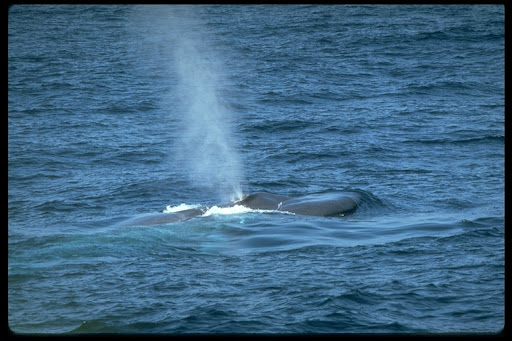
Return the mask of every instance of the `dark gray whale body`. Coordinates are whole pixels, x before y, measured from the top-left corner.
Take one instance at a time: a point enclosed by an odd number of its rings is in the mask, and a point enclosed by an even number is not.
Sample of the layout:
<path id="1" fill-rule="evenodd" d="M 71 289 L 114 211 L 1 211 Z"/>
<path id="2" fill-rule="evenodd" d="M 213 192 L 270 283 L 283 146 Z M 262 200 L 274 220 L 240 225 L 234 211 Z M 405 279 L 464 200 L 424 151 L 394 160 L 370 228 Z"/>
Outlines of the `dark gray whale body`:
<path id="1" fill-rule="evenodd" d="M 247 196 L 234 204 L 242 205 L 254 209 L 276 210 L 289 212 L 302 215 L 321 216 L 342 216 L 351 213 L 356 210 L 357 206 L 360 202 L 361 198 L 359 194 L 352 192 L 333 192 L 329 193 L 313 194 L 295 198 L 289 197 L 263 192 L 257 192 Z"/>
<path id="2" fill-rule="evenodd" d="M 257 192 L 248 195 L 240 200 L 221 207 L 231 207 L 237 205 L 241 205 L 252 209 L 267 210 L 274 210 L 288 212 L 303 215 L 332 217 L 333 216 L 343 216 L 354 212 L 361 201 L 361 197 L 358 193 L 352 192 L 336 192 L 313 194 L 300 197 L 291 197 L 264 192 Z M 204 214 L 208 208 L 204 207 L 200 208 L 194 208 L 171 213 L 163 213 L 155 215 L 149 215 L 135 218 L 129 221 L 129 225 L 157 225 L 180 221 L 196 216 Z"/>
<path id="3" fill-rule="evenodd" d="M 188 209 L 176 212 L 168 213 L 151 214 L 147 215 L 140 216 L 132 219 L 127 222 L 127 226 L 128 225 L 132 226 L 137 225 L 147 226 L 165 224 L 185 220 L 205 213 L 207 209 L 196 208 Z"/>

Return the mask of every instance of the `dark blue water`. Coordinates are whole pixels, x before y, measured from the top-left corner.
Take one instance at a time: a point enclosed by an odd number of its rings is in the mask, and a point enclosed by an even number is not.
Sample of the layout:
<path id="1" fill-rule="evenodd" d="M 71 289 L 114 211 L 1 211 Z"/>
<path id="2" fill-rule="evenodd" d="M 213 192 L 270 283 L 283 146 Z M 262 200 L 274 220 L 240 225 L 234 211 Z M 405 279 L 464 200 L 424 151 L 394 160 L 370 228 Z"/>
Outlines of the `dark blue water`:
<path id="1" fill-rule="evenodd" d="M 16 333 L 496 333 L 504 327 L 504 6 L 339 6 L 13 6 L 8 14 L 8 324 Z M 240 195 L 260 190 L 291 196 L 342 190 L 360 192 L 363 202 L 354 214 L 336 218 L 312 217 L 274 212 L 218 210 L 183 221 L 155 226 L 132 225 L 125 222 L 145 214 L 162 212 L 180 205 L 220 205 Z"/>

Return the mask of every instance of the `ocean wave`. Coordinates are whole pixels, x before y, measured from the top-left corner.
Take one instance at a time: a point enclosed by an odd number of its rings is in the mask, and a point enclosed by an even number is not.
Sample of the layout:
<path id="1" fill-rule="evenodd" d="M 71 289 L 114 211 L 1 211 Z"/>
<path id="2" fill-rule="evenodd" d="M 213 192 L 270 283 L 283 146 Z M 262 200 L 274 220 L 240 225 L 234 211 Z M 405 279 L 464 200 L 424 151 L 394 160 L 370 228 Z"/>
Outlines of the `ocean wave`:
<path id="1" fill-rule="evenodd" d="M 257 132 L 277 133 L 286 132 L 291 132 L 303 130 L 310 129 L 316 126 L 321 126 L 317 123 L 301 119 L 289 119 L 285 120 L 270 120 L 259 123 L 253 124 L 245 128 L 246 133 Z"/>
<path id="2" fill-rule="evenodd" d="M 85 334 L 92 333 L 112 333 L 119 332 L 119 329 L 113 326 L 109 326 L 110 321 L 103 319 L 92 319 L 87 321 L 83 321 L 80 325 L 66 333 L 74 334 L 76 333 L 80 334 L 87 333 Z"/>
<path id="3" fill-rule="evenodd" d="M 504 135 L 500 134 L 496 134 L 492 135 L 488 135 L 469 138 L 462 138 L 450 137 L 435 139 L 426 139 L 408 140 L 402 142 L 406 143 L 433 144 L 461 144 L 484 143 L 504 143 Z"/>

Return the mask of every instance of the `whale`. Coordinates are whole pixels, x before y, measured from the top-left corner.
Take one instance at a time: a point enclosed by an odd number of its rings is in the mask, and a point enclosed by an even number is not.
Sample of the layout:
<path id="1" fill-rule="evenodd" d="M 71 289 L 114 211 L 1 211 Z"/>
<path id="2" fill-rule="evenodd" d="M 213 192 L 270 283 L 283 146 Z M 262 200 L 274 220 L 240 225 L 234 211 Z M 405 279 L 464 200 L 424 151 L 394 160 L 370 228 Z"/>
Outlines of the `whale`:
<path id="1" fill-rule="evenodd" d="M 207 210 L 207 208 L 194 208 L 192 209 L 187 209 L 180 211 L 167 213 L 147 214 L 142 215 L 128 220 L 122 225 L 135 226 L 149 226 L 165 224 L 177 222 L 189 219 L 196 216 L 204 214 Z"/>
<path id="2" fill-rule="evenodd" d="M 362 200 L 360 194 L 353 192 L 332 192 L 311 194 L 297 197 L 293 197 L 265 192 L 256 192 L 245 196 L 240 200 L 234 201 L 225 205 L 220 205 L 220 207 L 231 207 L 238 205 L 257 210 L 264 210 L 279 211 L 301 215 L 313 216 L 336 217 L 341 217 L 355 212 Z M 134 218 L 127 222 L 128 225 L 142 225 L 147 226 L 164 224 L 182 221 L 204 214 L 209 208 L 205 206 L 168 213 L 150 214 L 141 216 Z"/>
<path id="3" fill-rule="evenodd" d="M 257 192 L 248 195 L 241 200 L 234 203 L 253 209 L 273 210 L 289 212 L 301 215 L 320 216 L 332 217 L 333 216 L 343 216 L 354 212 L 361 201 L 361 197 L 358 193 L 352 192 L 335 192 L 312 194 L 299 197 L 290 197 L 264 192 Z"/>

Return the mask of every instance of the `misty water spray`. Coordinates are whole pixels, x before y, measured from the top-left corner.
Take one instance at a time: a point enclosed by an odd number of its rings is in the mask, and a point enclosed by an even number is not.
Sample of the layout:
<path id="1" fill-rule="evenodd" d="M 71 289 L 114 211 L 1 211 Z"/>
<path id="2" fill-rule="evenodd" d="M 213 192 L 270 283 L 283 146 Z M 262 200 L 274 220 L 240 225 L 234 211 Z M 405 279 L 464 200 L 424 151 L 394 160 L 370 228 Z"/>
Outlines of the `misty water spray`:
<path id="1" fill-rule="evenodd" d="M 197 187 L 215 191 L 222 200 L 235 200 L 242 198 L 242 177 L 240 164 L 232 132 L 232 123 L 229 110 L 223 104 L 218 85 L 223 81 L 222 74 L 223 63 L 210 47 L 205 37 L 200 34 L 200 23 L 195 17 L 186 16 L 182 13 L 180 25 L 176 25 L 176 38 L 173 48 L 174 64 L 178 77 L 178 89 L 182 102 L 181 111 L 181 137 L 177 144 L 176 152 L 183 161 L 190 181 Z M 185 16 L 188 21 L 183 20 Z"/>

